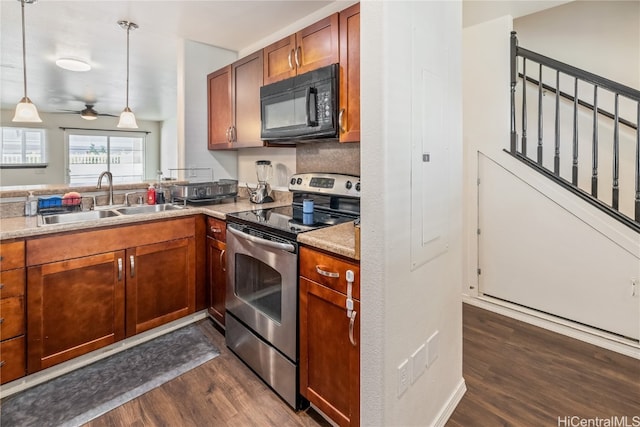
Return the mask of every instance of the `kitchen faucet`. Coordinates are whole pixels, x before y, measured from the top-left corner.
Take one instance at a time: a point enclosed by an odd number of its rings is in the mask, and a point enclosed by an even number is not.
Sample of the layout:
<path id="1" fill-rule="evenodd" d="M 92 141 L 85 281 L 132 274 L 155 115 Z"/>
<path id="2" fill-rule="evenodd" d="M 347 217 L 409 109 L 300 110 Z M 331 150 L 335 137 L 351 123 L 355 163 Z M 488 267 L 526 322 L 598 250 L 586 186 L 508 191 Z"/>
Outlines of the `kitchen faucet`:
<path id="1" fill-rule="evenodd" d="M 108 171 L 105 171 L 100 174 L 96 188 L 101 190 L 102 184 L 102 179 L 106 174 L 109 186 L 108 190 L 109 192 L 109 206 L 113 205 L 113 178 L 112 173 Z"/>

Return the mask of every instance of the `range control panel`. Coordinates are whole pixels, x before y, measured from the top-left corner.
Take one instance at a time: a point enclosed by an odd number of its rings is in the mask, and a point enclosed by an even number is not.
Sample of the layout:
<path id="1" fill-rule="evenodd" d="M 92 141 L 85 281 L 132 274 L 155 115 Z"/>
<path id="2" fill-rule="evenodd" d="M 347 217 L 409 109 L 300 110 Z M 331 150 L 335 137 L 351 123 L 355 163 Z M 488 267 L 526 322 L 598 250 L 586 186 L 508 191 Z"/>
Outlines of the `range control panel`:
<path id="1" fill-rule="evenodd" d="M 353 197 L 360 197 L 361 184 L 359 176 L 348 175 L 328 173 L 303 173 L 292 175 L 289 182 L 289 190 L 297 192 L 311 192 L 330 195 Z"/>

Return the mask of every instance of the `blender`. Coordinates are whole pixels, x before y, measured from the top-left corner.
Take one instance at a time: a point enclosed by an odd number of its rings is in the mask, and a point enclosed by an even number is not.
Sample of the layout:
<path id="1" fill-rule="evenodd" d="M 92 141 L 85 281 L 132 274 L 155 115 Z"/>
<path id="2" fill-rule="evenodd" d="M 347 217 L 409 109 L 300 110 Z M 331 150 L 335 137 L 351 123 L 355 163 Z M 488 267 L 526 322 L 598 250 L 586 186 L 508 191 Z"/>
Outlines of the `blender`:
<path id="1" fill-rule="evenodd" d="M 268 183 L 272 176 L 272 168 L 271 161 L 267 160 L 258 160 L 256 163 L 256 173 L 258 181 L 258 185 L 255 189 L 251 189 L 247 183 L 247 188 L 249 191 L 249 197 L 251 202 L 259 204 L 269 202 L 273 202 L 273 198 L 269 196 L 270 190 Z"/>

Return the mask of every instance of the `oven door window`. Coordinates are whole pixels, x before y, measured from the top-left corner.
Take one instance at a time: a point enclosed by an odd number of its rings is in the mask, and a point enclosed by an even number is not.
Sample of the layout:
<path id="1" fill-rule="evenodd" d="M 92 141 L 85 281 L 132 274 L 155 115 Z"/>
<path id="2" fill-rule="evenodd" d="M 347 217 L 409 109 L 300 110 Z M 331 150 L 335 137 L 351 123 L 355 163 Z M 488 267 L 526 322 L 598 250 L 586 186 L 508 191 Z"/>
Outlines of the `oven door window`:
<path id="1" fill-rule="evenodd" d="M 282 285 L 282 277 L 280 273 L 261 261 L 251 256 L 244 254 L 236 254 L 235 275 L 235 293 L 238 297 L 257 310 L 276 322 L 281 323 L 282 303 L 281 305 Z"/>

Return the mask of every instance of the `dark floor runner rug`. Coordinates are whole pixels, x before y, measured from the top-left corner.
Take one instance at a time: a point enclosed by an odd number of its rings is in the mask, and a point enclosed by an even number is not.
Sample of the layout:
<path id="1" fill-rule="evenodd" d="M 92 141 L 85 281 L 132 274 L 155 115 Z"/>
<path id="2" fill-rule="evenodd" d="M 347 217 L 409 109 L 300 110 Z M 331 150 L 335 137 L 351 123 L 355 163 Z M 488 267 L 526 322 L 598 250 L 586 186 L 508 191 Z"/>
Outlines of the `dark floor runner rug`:
<path id="1" fill-rule="evenodd" d="M 196 325 L 189 325 L 54 379 L 3 399 L 1 403 L 0 424 L 4 426 L 79 426 L 208 361 L 220 354 L 218 350 Z"/>

